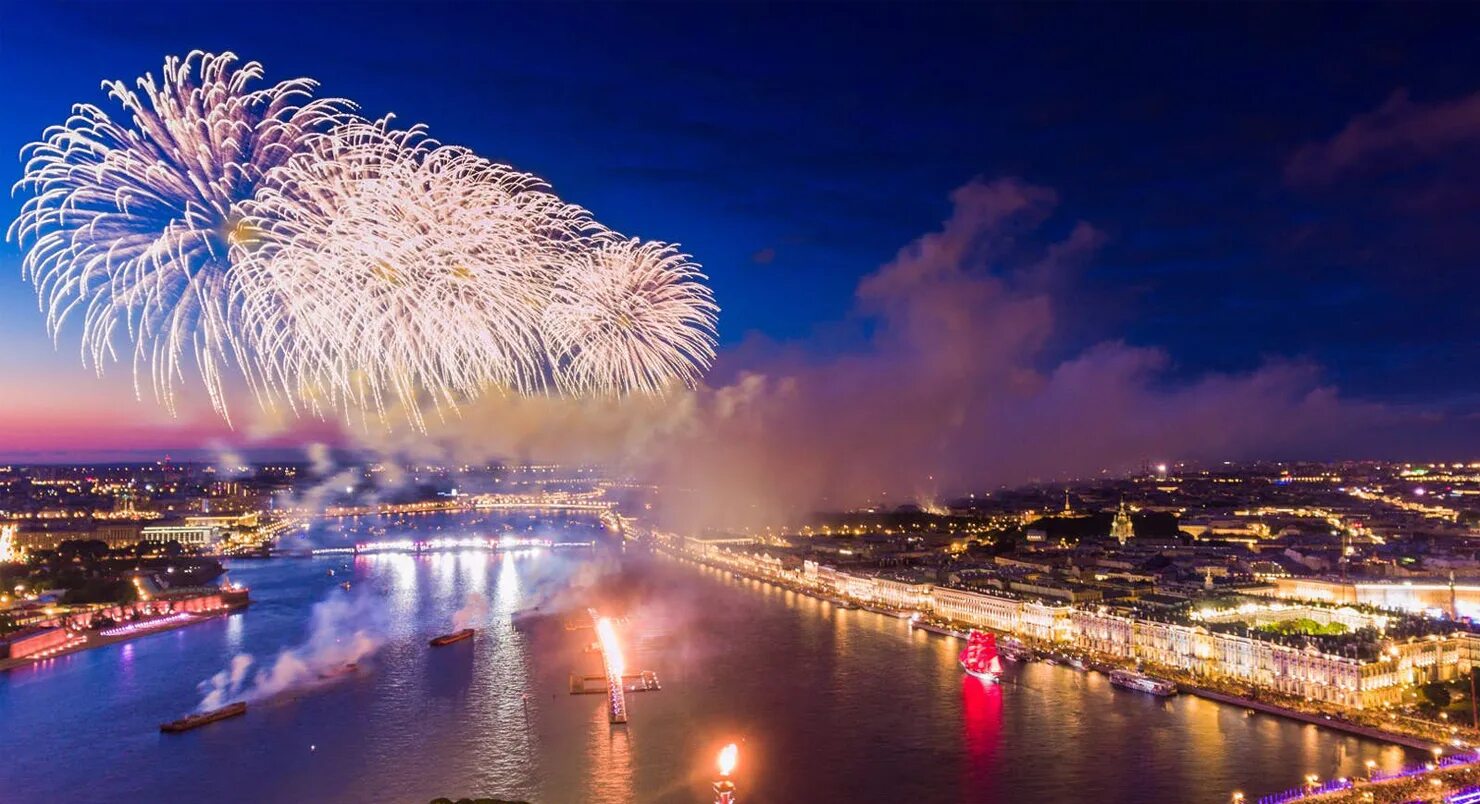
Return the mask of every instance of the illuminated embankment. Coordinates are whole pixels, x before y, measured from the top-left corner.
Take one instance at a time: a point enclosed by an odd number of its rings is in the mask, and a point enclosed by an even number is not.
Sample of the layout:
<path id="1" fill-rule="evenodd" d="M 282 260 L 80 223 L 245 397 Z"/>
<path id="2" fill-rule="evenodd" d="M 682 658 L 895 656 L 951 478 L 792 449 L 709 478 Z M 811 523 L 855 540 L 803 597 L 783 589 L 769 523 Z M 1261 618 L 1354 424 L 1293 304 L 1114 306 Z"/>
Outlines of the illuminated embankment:
<path id="1" fill-rule="evenodd" d="M 422 539 L 400 539 L 358 543 L 352 547 L 316 548 L 309 552 L 315 555 L 345 554 L 410 553 L 474 550 L 499 551 L 587 548 L 595 545 L 594 541 L 574 542 L 558 542 L 546 539 L 499 536 L 495 537 L 457 537 Z"/>

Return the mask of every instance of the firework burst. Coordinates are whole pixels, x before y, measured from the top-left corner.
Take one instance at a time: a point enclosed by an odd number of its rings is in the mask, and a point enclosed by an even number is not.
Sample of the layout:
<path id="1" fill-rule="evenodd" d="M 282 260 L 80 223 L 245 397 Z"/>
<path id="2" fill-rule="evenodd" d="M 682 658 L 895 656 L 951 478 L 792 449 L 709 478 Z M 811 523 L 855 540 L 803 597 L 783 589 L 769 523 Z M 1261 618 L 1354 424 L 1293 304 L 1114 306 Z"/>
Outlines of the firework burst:
<path id="1" fill-rule="evenodd" d="M 15 187 L 32 193 L 6 235 L 27 246 L 22 270 L 33 283 L 54 338 L 74 311 L 82 314 L 82 358 L 101 372 L 106 361 L 118 359 L 113 342 L 122 329 L 132 341 L 135 389 L 142 394 L 142 374 L 150 373 L 155 396 L 173 413 L 176 381 L 184 378 L 182 355 L 190 350 L 215 409 L 227 416 L 222 372 L 233 358 L 250 374 L 251 366 L 230 320 L 231 272 L 228 244 L 242 234 L 240 204 L 251 195 L 267 173 L 298 151 L 306 134 L 331 125 L 350 105 L 337 99 L 311 99 L 316 84 L 304 78 L 253 89 L 263 70 L 256 62 L 239 63 L 234 53 L 215 55 L 195 51 L 183 59 L 167 58 L 160 83 L 151 74 L 138 79 L 136 90 L 117 80 L 102 85 L 123 110 L 117 118 L 93 104 L 76 105 L 69 119 L 23 150 L 24 176 Z"/>
<path id="2" fill-rule="evenodd" d="M 166 60 L 160 82 L 146 74 L 133 90 L 117 80 L 103 85 L 123 109 L 116 118 L 96 106 L 78 105 L 68 120 L 22 151 L 26 172 L 15 188 L 32 193 L 6 234 L 27 249 L 22 270 L 35 287 L 53 337 L 80 314 L 83 359 L 101 372 L 121 334 L 131 342 L 136 392 L 149 374 L 155 395 L 171 411 L 190 355 L 216 410 L 228 420 L 226 378 L 238 375 L 265 408 L 284 403 L 296 412 L 384 414 L 394 404 L 421 428 L 427 407 L 439 412 L 492 389 L 502 393 L 656 394 L 675 384 L 693 385 L 714 357 L 715 306 L 698 268 L 672 246 L 624 239 L 595 223 L 583 209 L 563 202 L 535 177 L 428 138 L 419 126 L 401 131 L 356 117 L 348 100 L 312 98 L 316 84 L 304 78 L 253 89 L 262 76 L 260 64 L 198 52 Z"/>
<path id="3" fill-rule="evenodd" d="M 608 235 L 594 239 L 557 278 L 550 302 L 544 312 L 544 332 L 556 382 L 561 390 L 575 394 L 620 395 L 634 392 L 659 394 L 674 384 L 693 386 L 713 360 L 717 307 L 698 267 L 673 246 L 659 242 L 641 242 Z"/>
<path id="4" fill-rule="evenodd" d="M 456 147 L 438 145 L 419 130 L 393 131 L 386 121 L 348 124 L 312 139 L 305 153 L 289 161 L 246 207 L 245 221 L 257 235 L 234 246 L 244 323 L 258 352 L 266 356 L 280 386 L 310 408 L 384 411 L 392 400 L 420 427 L 423 406 L 450 407 L 491 387 L 521 393 L 539 392 L 546 386 L 538 319 L 561 264 L 583 248 L 594 225 L 583 209 L 562 202 L 534 178 Z"/>

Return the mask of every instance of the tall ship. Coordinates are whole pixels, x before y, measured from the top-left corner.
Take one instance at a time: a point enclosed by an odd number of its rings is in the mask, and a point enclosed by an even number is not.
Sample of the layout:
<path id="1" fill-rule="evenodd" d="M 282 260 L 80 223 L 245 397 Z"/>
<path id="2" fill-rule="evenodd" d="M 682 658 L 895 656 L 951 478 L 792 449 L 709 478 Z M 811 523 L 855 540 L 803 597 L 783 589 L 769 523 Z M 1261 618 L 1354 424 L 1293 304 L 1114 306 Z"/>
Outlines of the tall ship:
<path id="1" fill-rule="evenodd" d="M 1002 672 L 1001 660 L 997 648 L 995 635 L 972 629 L 969 634 L 966 647 L 960 653 L 959 662 L 966 673 L 989 683 L 994 683 L 999 680 Z"/>
<path id="2" fill-rule="evenodd" d="M 1109 677 L 1112 684 L 1125 688 L 1164 697 L 1176 694 L 1178 690 L 1174 683 L 1128 670 L 1118 669 L 1110 672 Z"/>

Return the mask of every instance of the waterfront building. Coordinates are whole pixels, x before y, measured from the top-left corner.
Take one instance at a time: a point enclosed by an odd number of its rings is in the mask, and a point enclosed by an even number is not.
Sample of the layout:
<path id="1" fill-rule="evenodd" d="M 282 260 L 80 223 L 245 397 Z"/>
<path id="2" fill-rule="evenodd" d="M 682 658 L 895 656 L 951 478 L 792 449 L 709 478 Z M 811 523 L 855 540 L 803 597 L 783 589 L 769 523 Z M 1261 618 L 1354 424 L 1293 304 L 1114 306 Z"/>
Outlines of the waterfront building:
<path id="1" fill-rule="evenodd" d="M 1436 613 L 1480 619 L 1480 583 L 1433 579 L 1415 579 L 1396 582 L 1382 581 L 1348 581 L 1333 579 L 1282 577 L 1271 577 L 1266 579 L 1272 585 L 1269 594 L 1279 598 L 1344 603 L 1352 603 L 1418 613 Z"/>
<path id="2" fill-rule="evenodd" d="M 142 528 L 141 539 L 142 543 L 161 544 L 176 542 L 184 546 L 197 547 L 208 547 L 219 541 L 221 533 L 220 528 L 210 525 L 185 524 L 181 525 L 153 525 Z"/>
<path id="3" fill-rule="evenodd" d="M 1418 685 L 1462 677 L 1474 663 L 1480 666 L 1480 635 L 1459 633 L 1385 642 L 1378 656 L 1365 659 L 1323 652 L 1313 647 L 1298 647 L 1252 636 L 1218 632 L 1199 622 L 1162 621 L 1103 606 L 1067 605 L 1039 601 L 1002 592 L 938 586 L 930 590 L 928 604 L 919 607 L 939 617 L 1053 644 L 1068 645 L 1114 659 L 1171 668 L 1213 682 L 1235 682 L 1310 701 L 1358 709 L 1397 703 Z M 1238 620 L 1255 625 L 1305 618 L 1322 624 L 1339 623 L 1351 629 L 1386 627 L 1389 617 L 1348 608 L 1302 604 L 1290 606 L 1274 605 L 1199 614 L 1208 624 Z M 837 585 L 826 587 L 843 595 L 855 582 L 854 575 L 820 565 L 817 574 Z"/>

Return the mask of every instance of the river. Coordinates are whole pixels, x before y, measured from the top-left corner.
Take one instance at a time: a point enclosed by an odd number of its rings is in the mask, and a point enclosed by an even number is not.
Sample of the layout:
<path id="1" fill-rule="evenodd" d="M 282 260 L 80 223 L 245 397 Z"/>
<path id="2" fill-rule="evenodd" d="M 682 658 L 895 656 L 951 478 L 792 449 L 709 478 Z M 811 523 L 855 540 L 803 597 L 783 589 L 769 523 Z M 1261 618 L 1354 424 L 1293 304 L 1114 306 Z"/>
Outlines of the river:
<path id="1" fill-rule="evenodd" d="M 1225 802 L 1234 788 L 1256 795 L 1297 785 L 1305 774 L 1358 775 L 1369 758 L 1388 769 L 1414 759 L 1397 748 L 1182 695 L 1168 701 L 1111 687 L 1105 677 L 1042 664 L 1010 666 L 1002 685 L 985 686 L 959 672 L 956 641 L 910 630 L 903 621 L 863 611 L 845 611 L 796 593 L 679 561 L 607 546 L 557 551 L 390 554 L 230 562 L 230 578 L 250 586 L 254 604 L 243 612 L 0 675 L 0 801 L 137 802 L 427 802 L 438 797 L 500 797 L 549 804 L 592 802 L 707 802 L 718 748 L 733 740 L 741 745 L 736 781 L 743 802 Z M 262 668 L 281 649 L 304 641 L 313 604 L 334 596 L 357 597 L 377 611 L 383 645 L 353 673 L 254 702 L 247 715 L 182 735 L 160 735 L 157 724 L 191 710 L 202 697 L 196 686 L 245 652 Z M 630 726 L 613 730 L 606 721 L 604 696 L 568 694 L 570 672 L 596 672 L 588 631 L 568 631 L 558 616 L 516 630 L 509 615 L 534 604 L 569 608 L 575 620 L 587 604 L 631 618 L 621 628 L 629 670 L 655 670 L 663 690 L 629 695 Z M 594 531 L 573 521 L 471 520 L 441 515 L 412 524 L 385 523 L 385 539 L 411 528 L 540 528 L 581 541 Z M 487 598 L 490 612 L 477 639 L 432 651 L 425 639 L 446 631 L 471 592 Z"/>

